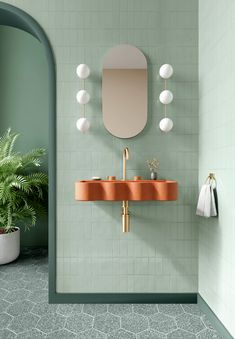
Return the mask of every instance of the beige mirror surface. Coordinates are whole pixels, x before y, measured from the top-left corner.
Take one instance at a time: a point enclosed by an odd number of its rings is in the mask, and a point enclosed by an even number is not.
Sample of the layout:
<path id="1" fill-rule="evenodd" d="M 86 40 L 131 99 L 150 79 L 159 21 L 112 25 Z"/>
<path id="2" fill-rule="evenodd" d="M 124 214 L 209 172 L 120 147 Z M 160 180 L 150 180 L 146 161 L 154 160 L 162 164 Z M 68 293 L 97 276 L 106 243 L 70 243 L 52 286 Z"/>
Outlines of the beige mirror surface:
<path id="1" fill-rule="evenodd" d="M 131 45 L 119 45 L 110 49 L 107 53 L 104 58 L 102 80 L 102 102 L 103 120 L 105 128 L 113 135 L 120 138 L 130 138 L 135 136 L 143 130 L 147 122 L 147 62 L 143 53 L 137 48 Z"/>

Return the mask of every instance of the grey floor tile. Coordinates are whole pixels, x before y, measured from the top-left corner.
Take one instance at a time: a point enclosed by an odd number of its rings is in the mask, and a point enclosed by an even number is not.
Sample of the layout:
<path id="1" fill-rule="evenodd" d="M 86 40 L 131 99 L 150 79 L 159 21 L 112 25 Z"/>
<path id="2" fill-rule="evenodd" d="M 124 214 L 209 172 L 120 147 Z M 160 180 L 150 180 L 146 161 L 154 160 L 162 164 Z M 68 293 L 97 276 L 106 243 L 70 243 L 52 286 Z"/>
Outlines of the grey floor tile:
<path id="1" fill-rule="evenodd" d="M 109 313 L 107 313 L 95 317 L 94 322 L 94 328 L 104 333 L 109 333 L 119 329 L 120 327 L 120 317 Z"/>
<path id="2" fill-rule="evenodd" d="M 71 332 L 66 329 L 60 329 L 62 330 L 55 331 L 48 334 L 47 333 L 46 339 L 74 339 L 76 338 L 76 334 Z"/>
<path id="3" fill-rule="evenodd" d="M 11 321 L 12 320 L 12 316 L 4 312 L 2 313 L 0 313 L 0 329 L 6 328 Z"/>
<path id="4" fill-rule="evenodd" d="M 77 334 L 76 339 L 106 339 L 106 335 L 105 334 L 94 329 L 93 329 Z"/>
<path id="5" fill-rule="evenodd" d="M 205 330 L 204 330 L 198 334 L 197 338 L 200 339 L 222 339 L 218 334 L 218 333 L 213 330 L 207 329 Z"/>
<path id="6" fill-rule="evenodd" d="M 90 314 L 88 315 L 95 316 L 101 314 L 103 314 L 107 312 L 107 305 L 105 304 L 85 304 L 83 307 L 83 313 Z"/>
<path id="7" fill-rule="evenodd" d="M 172 332 L 167 335 L 167 339 L 196 339 L 196 335 L 193 334 L 189 332 L 179 329 L 176 330 Z"/>
<path id="8" fill-rule="evenodd" d="M 43 316 L 42 316 L 37 325 L 36 328 L 45 333 L 49 333 L 49 332 L 58 330 L 63 328 L 65 324 L 66 320 L 67 319 L 63 316 L 56 313 L 49 313 Z"/>
<path id="9" fill-rule="evenodd" d="M 178 327 L 182 329 L 193 333 L 196 334 L 201 331 L 205 328 L 205 326 L 200 318 L 200 317 L 188 314 L 182 314 L 176 318 L 176 320 Z"/>
<path id="10" fill-rule="evenodd" d="M 12 304 L 4 300 L 0 300 L 0 313 L 5 312 L 7 308 Z"/>
<path id="11" fill-rule="evenodd" d="M 48 302 L 48 291 L 46 290 L 40 289 L 36 289 L 38 290 L 35 290 L 31 292 L 30 293 L 28 297 L 28 299 L 36 303 Z"/>
<path id="12" fill-rule="evenodd" d="M 19 301 L 20 300 L 24 300 L 28 298 L 30 294 L 30 291 L 23 289 L 16 289 L 18 290 L 9 291 L 6 296 L 7 297 L 4 297 L 5 300 L 11 302 Z"/>
<path id="13" fill-rule="evenodd" d="M 203 322 L 206 327 L 212 330 L 214 330 L 213 326 L 210 321 L 206 315 L 203 315 L 201 318 Z"/>
<path id="14" fill-rule="evenodd" d="M 28 300 L 22 300 L 13 303 L 8 307 L 6 312 L 11 315 L 13 316 L 17 316 L 22 314 L 25 313 L 29 313 L 32 309 L 34 305 L 34 303 Z"/>
<path id="15" fill-rule="evenodd" d="M 139 314 L 149 316 L 153 314 L 158 313 L 158 309 L 156 304 L 135 304 L 137 305 L 133 305 L 133 312 Z"/>
<path id="16" fill-rule="evenodd" d="M 40 303 L 34 304 L 34 306 L 31 311 L 31 313 L 35 314 L 39 316 L 43 316 L 50 313 L 55 313 L 58 308 L 58 305 L 54 304 L 48 304 L 48 302 L 42 302 L 44 303 Z"/>
<path id="17" fill-rule="evenodd" d="M 182 306 L 185 312 L 193 315 L 202 316 L 203 314 L 197 304 L 182 304 Z"/>
<path id="18" fill-rule="evenodd" d="M 159 311 L 164 314 L 175 317 L 176 316 L 181 314 L 184 313 L 182 306 L 179 304 L 159 304 L 158 307 Z"/>
<path id="19" fill-rule="evenodd" d="M 25 284 L 24 288 L 30 291 L 38 290 L 40 289 L 44 289 L 46 285 L 46 281 L 44 280 L 40 280 L 40 279 L 34 282 L 35 283 L 29 282 L 25 283 Z"/>
<path id="20" fill-rule="evenodd" d="M 92 328 L 94 318 L 91 316 L 86 314 L 82 314 L 76 313 L 68 317 L 65 327 L 69 330 L 73 332 L 78 333 Z"/>
<path id="21" fill-rule="evenodd" d="M 113 313 L 111 314 L 119 315 L 119 316 L 127 314 L 132 313 L 132 305 L 130 304 L 109 304 L 108 307 L 108 312 Z"/>
<path id="22" fill-rule="evenodd" d="M 33 328 L 35 328 L 40 318 L 37 316 L 30 313 L 24 313 L 26 314 L 22 314 L 15 317 L 13 319 L 9 325 L 8 328 L 16 333 L 24 332 Z"/>
<path id="23" fill-rule="evenodd" d="M 168 333 L 178 328 L 175 321 L 173 317 L 166 315 L 162 313 L 157 313 L 149 317 L 149 322 L 150 328 L 159 332 L 164 333 Z"/>
<path id="24" fill-rule="evenodd" d="M 151 304 L 94 304 L 74 304 L 48 305 L 48 290 L 47 257 L 46 250 L 40 250 L 28 250 L 21 252 L 20 259 L 11 264 L 0 267 L 0 339 L 108 339 L 214 339 L 221 339 L 207 318 L 195 304 L 174 305 L 164 304 L 159 305 Z"/>
<path id="25" fill-rule="evenodd" d="M 72 314 L 73 310 L 73 304 L 61 304 L 59 305 L 58 306 L 56 312 L 59 314 L 66 316 L 68 316 Z"/>
<path id="26" fill-rule="evenodd" d="M 138 334 L 137 335 L 137 339 L 165 339 L 167 338 L 166 335 L 153 330 L 147 330 Z"/>
<path id="27" fill-rule="evenodd" d="M 16 334 L 11 331 L 10 330 L 5 328 L 5 329 L 0 330 L 0 339 L 12 339 L 16 338 Z"/>
<path id="28" fill-rule="evenodd" d="M 133 333 L 138 333 L 148 329 L 148 321 L 147 317 L 137 314 L 132 313 L 121 317 L 121 328 L 122 328 Z"/>
<path id="29" fill-rule="evenodd" d="M 13 281 L 3 280 L 1 282 L 1 287 L 6 290 L 9 291 L 25 288 L 26 284 L 26 282 L 21 279 L 19 280 L 11 280 Z"/>
<path id="30" fill-rule="evenodd" d="M 21 333 L 16 336 L 16 339 L 45 339 L 46 337 L 45 333 L 43 333 L 37 329 L 32 329 L 32 330 Z"/>
<path id="31" fill-rule="evenodd" d="M 136 335 L 133 333 L 131 333 L 122 329 L 120 329 L 112 333 L 107 336 L 107 339 L 136 339 Z"/>

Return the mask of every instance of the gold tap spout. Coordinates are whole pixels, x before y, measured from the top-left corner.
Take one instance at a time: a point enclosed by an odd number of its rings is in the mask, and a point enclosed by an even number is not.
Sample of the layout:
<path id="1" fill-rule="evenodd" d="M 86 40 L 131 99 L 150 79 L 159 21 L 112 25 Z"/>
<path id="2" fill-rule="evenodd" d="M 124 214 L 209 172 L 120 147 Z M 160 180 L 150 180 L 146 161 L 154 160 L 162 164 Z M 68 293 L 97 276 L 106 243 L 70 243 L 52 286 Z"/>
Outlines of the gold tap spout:
<path id="1" fill-rule="evenodd" d="M 128 147 L 125 147 L 123 151 L 123 180 L 126 180 L 126 160 L 129 160 L 130 157 L 130 153 Z"/>

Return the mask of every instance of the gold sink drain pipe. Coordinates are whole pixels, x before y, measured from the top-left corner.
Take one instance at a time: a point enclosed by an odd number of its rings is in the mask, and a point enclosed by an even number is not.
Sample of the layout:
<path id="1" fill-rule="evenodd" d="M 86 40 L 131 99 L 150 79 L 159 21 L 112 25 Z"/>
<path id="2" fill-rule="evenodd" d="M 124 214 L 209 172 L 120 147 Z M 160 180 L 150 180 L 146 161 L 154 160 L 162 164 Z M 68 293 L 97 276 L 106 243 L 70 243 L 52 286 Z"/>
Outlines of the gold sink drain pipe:
<path id="1" fill-rule="evenodd" d="M 122 229 L 124 233 L 129 232 L 130 218 L 128 207 L 129 207 L 128 201 L 123 201 L 122 204 Z M 126 160 L 129 160 L 130 155 L 129 150 L 126 146 L 123 151 L 123 180 L 126 180 Z"/>

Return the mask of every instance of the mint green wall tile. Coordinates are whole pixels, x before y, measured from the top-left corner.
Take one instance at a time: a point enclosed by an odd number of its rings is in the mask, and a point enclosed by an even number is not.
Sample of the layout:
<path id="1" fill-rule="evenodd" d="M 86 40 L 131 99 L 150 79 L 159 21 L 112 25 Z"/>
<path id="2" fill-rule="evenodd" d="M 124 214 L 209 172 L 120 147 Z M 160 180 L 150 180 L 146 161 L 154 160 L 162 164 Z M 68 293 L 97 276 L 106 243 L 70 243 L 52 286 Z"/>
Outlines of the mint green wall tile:
<path id="1" fill-rule="evenodd" d="M 227 0 L 222 2 L 204 1 L 199 1 L 199 132 L 199 184 L 203 183 L 209 172 L 214 172 L 217 180 L 217 188 L 219 203 L 219 218 L 201 219 L 199 233 L 199 292 L 206 302 L 234 338 L 235 335 L 234 314 L 232 307 L 235 301 L 234 287 L 231 283 L 235 277 L 230 275 L 234 270 L 235 259 L 234 244 L 234 221 L 235 214 L 233 204 L 234 182 L 231 178 L 234 174 L 234 146 L 235 142 L 234 133 L 235 122 L 234 115 L 234 85 L 235 73 L 234 64 L 235 48 L 233 42 L 233 38 L 235 30 L 235 5 L 233 1 Z"/>
<path id="2" fill-rule="evenodd" d="M 197 188 L 198 119 L 197 32 L 197 1 L 179 0 L 175 1 L 145 0 L 73 0 L 67 1 L 53 0 L 34 3 L 29 1 L 17 0 L 17 5 L 31 14 L 45 29 L 50 39 L 56 56 L 58 77 L 57 82 L 57 183 L 58 204 L 57 209 L 57 252 L 59 272 L 57 279 L 57 291 L 65 292 L 197 292 L 197 287 L 197 229 L 195 211 Z M 149 116 L 147 126 L 141 134 L 131 139 L 119 139 L 110 135 L 103 126 L 102 117 L 101 81 L 103 57 L 109 48 L 120 43 L 130 43 L 140 48 L 147 57 L 149 78 L 148 85 Z M 81 203 L 74 201 L 74 181 L 97 175 L 105 179 L 107 175 L 116 175 L 119 179 L 122 174 L 122 150 L 127 145 L 130 149 L 131 157 L 127 164 L 127 174 L 130 179 L 137 174 L 149 179 L 149 171 L 146 165 L 146 160 L 157 156 L 160 161 L 159 177 L 178 180 L 179 184 L 179 200 L 175 202 L 130 202 L 131 232 L 123 235 L 121 228 L 121 204 L 104 202 L 92 203 Z M 85 62 L 91 67 L 91 75 L 85 85 L 91 96 L 91 100 L 86 109 L 86 115 L 91 121 L 91 129 L 86 135 L 79 134 L 74 126 L 81 113 L 74 97 L 81 85 L 75 73 L 77 64 Z M 159 67 L 166 62 L 171 62 L 175 70 L 174 75 L 167 85 L 173 91 L 175 99 L 168 109 L 169 115 L 174 120 L 174 129 L 168 136 L 159 131 L 158 124 L 163 115 L 163 108 L 159 101 L 159 95 L 165 83 L 158 76 Z M 15 0 L 8 0 L 10 4 Z"/>

